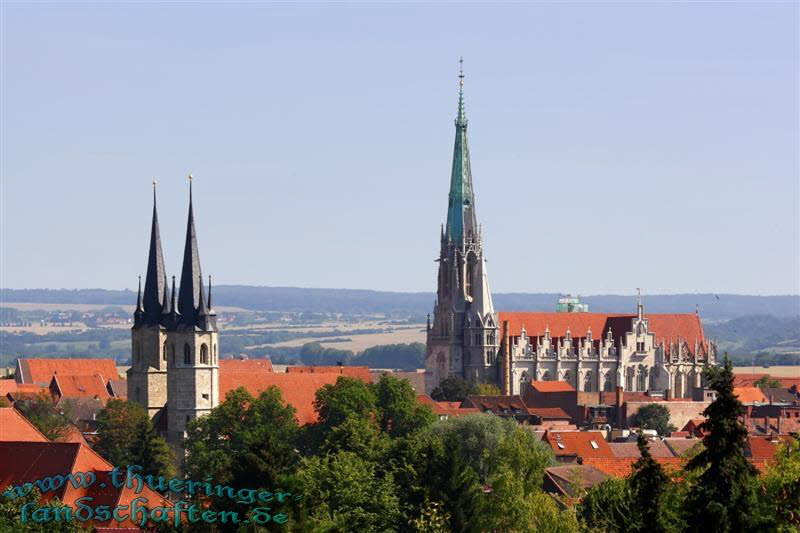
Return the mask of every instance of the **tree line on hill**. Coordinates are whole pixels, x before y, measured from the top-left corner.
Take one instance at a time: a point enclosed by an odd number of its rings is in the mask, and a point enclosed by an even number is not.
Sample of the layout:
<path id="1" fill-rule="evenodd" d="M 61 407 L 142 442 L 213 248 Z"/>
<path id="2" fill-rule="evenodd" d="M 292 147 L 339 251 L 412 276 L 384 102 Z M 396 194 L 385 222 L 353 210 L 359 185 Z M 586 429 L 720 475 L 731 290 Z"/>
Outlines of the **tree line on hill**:
<path id="1" fill-rule="evenodd" d="M 768 470 L 760 475 L 745 456 L 747 432 L 738 419 L 744 408 L 733 393 L 733 369 L 728 361 L 723 367 L 708 369 L 706 379 L 718 397 L 707 407 L 703 448 L 679 472 L 666 471 L 651 456 L 643 436 L 637 441 L 641 456 L 626 479 L 610 479 L 578 494 L 579 504 L 570 507 L 541 490 L 545 468 L 555 464 L 552 449 L 534 434 L 508 420 L 483 413 L 438 421 L 427 406 L 419 404 L 409 383 L 386 374 L 374 385 L 344 376 L 316 392 L 317 423 L 299 427 L 292 407 L 284 404 L 279 389 L 272 387 L 254 397 L 243 388 L 231 392 L 213 412 L 190 423 L 185 444 L 187 453 L 183 467 L 188 479 L 206 480 L 232 487 L 298 494 L 282 507 L 287 523 L 250 526 L 246 531 L 481 532 L 683 532 L 796 531 L 800 524 L 800 440 L 781 448 Z M 153 475 L 174 475 L 165 443 L 155 433 L 143 408 L 113 399 L 99 418 L 97 449 L 120 466 L 134 462 Z M 218 511 L 254 512 L 251 500 L 215 494 L 196 500 Z M 225 525 L 193 524 L 191 531 L 234 531 Z M 7 508 L 0 511 L 0 527 L 13 512 Z"/>
<path id="2" fill-rule="evenodd" d="M 366 290 L 221 285 L 213 287 L 216 306 L 233 306 L 251 310 L 293 312 L 328 313 L 344 313 L 350 315 L 369 315 L 382 314 L 393 317 L 414 316 L 422 320 L 431 311 L 435 296 L 432 292 L 407 293 Z M 697 307 L 704 320 L 727 320 L 741 316 L 759 314 L 787 317 L 796 317 L 800 311 L 800 295 L 759 296 L 726 294 L 697 293 L 699 294 L 649 295 L 645 298 L 645 311 L 656 313 L 692 313 Z M 126 290 L 82 289 L 0 289 L 0 302 L 125 305 L 133 305 L 136 300 L 136 293 Z M 495 293 L 493 297 L 496 308 L 519 311 L 554 311 L 560 293 Z M 635 297 L 616 295 L 594 295 L 580 298 L 595 312 L 635 312 Z"/>

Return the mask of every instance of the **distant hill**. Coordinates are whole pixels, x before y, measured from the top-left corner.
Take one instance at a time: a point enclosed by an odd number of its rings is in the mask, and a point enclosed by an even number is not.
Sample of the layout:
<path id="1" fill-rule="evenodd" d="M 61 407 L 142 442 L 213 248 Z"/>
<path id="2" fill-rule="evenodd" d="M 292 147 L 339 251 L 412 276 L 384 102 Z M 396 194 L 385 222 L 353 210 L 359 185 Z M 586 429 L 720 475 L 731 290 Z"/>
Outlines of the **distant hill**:
<path id="1" fill-rule="evenodd" d="M 384 313 L 393 316 L 411 316 L 422 317 L 433 309 L 434 294 L 425 292 L 410 293 L 347 289 L 321 289 L 305 288 L 222 285 L 214 287 L 214 300 L 217 306 L 231 306 L 260 311 L 364 314 Z M 800 295 L 756 296 L 707 293 L 703 294 L 647 295 L 644 300 L 646 311 L 660 313 L 679 313 L 694 312 L 696 306 L 705 321 L 722 321 L 749 315 L 771 315 L 779 317 L 796 317 L 800 315 Z M 136 295 L 131 291 L 96 289 L 67 290 L 63 289 L 0 289 L 0 302 L 26 302 L 30 303 L 128 305 L 134 304 Z M 560 295 L 553 293 L 499 293 L 493 295 L 496 308 L 500 310 L 553 311 Z M 608 295 L 584 296 L 581 301 L 588 303 L 592 312 L 635 312 L 635 301 L 633 296 Z"/>

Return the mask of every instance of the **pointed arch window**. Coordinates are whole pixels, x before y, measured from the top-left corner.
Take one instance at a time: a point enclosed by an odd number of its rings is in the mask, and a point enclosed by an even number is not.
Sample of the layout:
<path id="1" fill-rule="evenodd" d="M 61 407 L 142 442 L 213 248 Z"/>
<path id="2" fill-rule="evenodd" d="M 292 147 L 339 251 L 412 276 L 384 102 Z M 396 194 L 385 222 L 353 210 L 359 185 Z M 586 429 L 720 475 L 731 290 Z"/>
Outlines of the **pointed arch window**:
<path id="1" fill-rule="evenodd" d="M 190 365 L 191 363 L 191 348 L 190 346 L 187 342 L 184 346 L 184 364 L 186 365 Z"/>
<path id="2" fill-rule="evenodd" d="M 165 361 L 167 360 L 167 345 L 166 340 L 163 344 L 162 349 L 162 360 Z"/>
<path id="3" fill-rule="evenodd" d="M 200 363 L 203 364 L 207 364 L 209 363 L 208 358 L 208 347 L 205 343 L 201 345 L 200 352 Z"/>
<path id="4" fill-rule="evenodd" d="M 213 362 L 216 364 L 218 362 L 217 355 L 217 345 L 215 344 L 213 344 Z"/>

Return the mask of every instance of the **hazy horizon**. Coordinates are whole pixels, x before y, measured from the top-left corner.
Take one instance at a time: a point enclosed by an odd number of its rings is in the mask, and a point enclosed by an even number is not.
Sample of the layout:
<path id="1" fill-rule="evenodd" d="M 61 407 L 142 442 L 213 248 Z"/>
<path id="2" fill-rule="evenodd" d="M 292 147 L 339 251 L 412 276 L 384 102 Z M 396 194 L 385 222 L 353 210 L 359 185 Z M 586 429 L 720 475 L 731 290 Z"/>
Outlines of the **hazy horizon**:
<path id="1" fill-rule="evenodd" d="M 146 266 L 153 178 L 159 179 L 159 212 L 167 273 L 179 277 L 187 206 L 187 173 L 194 172 L 194 203 L 202 270 L 224 284 L 317 288 L 348 287 L 395 292 L 429 292 L 435 287 L 440 225 L 445 219 L 453 143 L 459 55 L 464 57 L 466 103 L 478 218 L 483 227 L 490 285 L 495 293 L 570 293 L 583 295 L 674 294 L 796 295 L 800 293 L 797 3 L 507 4 L 44 4 L 2 3 L 2 126 L 0 287 L 133 287 Z"/>

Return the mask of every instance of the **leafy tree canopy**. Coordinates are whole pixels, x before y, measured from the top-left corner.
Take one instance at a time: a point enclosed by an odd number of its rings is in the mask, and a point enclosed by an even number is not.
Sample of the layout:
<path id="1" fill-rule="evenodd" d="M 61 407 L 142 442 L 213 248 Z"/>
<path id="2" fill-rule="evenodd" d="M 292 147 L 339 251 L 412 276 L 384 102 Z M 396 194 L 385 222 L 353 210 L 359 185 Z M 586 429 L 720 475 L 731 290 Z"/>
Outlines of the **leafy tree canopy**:
<path id="1" fill-rule="evenodd" d="M 666 406 L 655 403 L 652 403 L 641 406 L 631 419 L 631 425 L 644 429 L 652 429 L 657 431 L 659 435 L 665 436 L 676 430 L 676 427 L 670 424 L 670 413 Z"/>
<path id="2" fill-rule="evenodd" d="M 18 400 L 14 406 L 50 440 L 57 440 L 63 437 L 72 425 L 72 405 L 67 401 L 56 404 L 54 399 L 48 391 L 42 390 L 35 397 Z"/>

